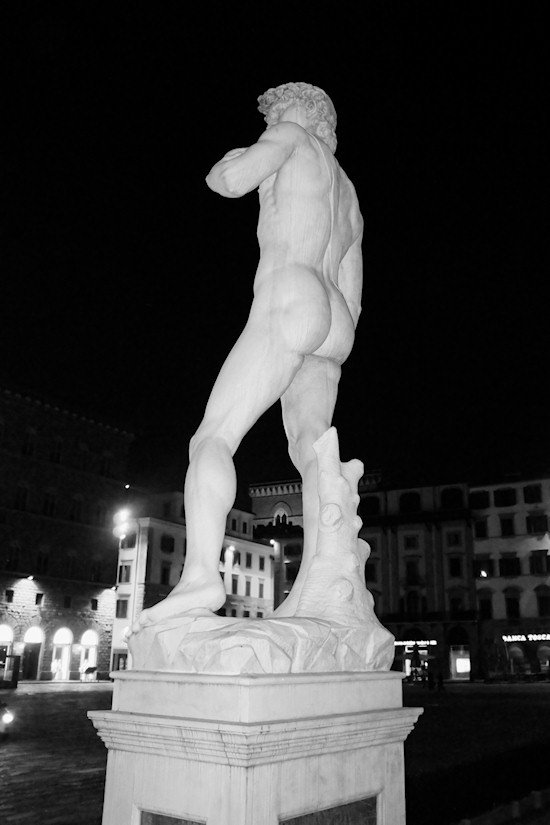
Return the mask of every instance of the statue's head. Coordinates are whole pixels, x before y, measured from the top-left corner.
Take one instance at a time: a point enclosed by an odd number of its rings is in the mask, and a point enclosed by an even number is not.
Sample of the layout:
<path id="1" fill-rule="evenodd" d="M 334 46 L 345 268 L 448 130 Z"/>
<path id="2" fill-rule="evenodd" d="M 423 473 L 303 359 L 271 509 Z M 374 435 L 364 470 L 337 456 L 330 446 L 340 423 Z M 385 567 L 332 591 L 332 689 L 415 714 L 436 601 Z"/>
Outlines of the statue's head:
<path id="1" fill-rule="evenodd" d="M 337 143 L 335 131 L 337 118 L 335 109 L 328 95 L 320 88 L 304 82 L 282 84 L 277 87 L 268 89 L 265 93 L 258 98 L 259 105 L 258 109 L 263 114 L 268 127 L 276 124 L 285 110 L 297 102 L 302 103 L 306 112 L 311 131 L 324 141 L 334 154 Z"/>

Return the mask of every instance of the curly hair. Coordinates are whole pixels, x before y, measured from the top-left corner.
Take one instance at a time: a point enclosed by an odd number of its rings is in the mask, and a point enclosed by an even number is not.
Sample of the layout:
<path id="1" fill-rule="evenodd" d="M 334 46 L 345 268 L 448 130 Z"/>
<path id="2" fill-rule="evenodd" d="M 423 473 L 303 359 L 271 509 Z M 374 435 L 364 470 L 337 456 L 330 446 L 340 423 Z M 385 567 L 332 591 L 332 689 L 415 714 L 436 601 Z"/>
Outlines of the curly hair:
<path id="1" fill-rule="evenodd" d="M 308 119 L 311 124 L 313 132 L 327 144 L 334 154 L 337 144 L 335 131 L 337 118 L 335 108 L 327 94 L 320 88 L 304 82 L 282 84 L 277 87 L 268 89 L 264 94 L 258 97 L 259 109 L 269 127 L 278 122 L 283 112 L 297 101 L 304 102 Z"/>

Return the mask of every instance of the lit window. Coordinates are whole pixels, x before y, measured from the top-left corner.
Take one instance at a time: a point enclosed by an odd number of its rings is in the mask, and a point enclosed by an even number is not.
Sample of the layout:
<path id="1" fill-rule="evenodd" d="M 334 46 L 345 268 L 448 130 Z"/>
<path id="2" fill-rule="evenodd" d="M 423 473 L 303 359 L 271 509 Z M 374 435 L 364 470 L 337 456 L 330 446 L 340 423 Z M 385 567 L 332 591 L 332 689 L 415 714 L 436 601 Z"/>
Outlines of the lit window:
<path id="1" fill-rule="evenodd" d="M 118 577 L 118 583 L 129 583 L 131 580 L 131 564 L 122 564 L 119 566 Z"/>

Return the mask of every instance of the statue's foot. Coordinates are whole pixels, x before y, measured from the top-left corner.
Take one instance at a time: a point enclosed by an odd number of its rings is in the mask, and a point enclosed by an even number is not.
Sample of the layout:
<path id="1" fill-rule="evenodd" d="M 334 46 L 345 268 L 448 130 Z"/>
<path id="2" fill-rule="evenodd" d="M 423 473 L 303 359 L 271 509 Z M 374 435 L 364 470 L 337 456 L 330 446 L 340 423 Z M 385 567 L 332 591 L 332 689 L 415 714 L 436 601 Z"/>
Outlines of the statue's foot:
<path id="1" fill-rule="evenodd" d="M 152 607 L 142 611 L 137 620 L 132 626 L 131 633 L 137 633 L 145 627 L 155 624 L 165 619 L 179 615 L 183 613 L 205 610 L 216 611 L 223 605 L 226 599 L 226 592 L 219 574 L 214 576 L 202 575 L 182 580 L 166 598 Z"/>

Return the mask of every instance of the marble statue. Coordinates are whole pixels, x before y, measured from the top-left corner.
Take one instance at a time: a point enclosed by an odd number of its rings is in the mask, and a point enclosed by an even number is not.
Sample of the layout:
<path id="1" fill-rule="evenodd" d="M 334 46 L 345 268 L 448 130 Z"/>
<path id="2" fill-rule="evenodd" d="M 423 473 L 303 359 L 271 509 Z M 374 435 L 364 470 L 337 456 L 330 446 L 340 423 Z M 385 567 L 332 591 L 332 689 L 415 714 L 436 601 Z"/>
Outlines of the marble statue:
<path id="1" fill-rule="evenodd" d="M 253 146 L 230 150 L 211 170 L 205 180 L 210 188 L 224 197 L 237 198 L 259 188 L 260 211 L 257 234 L 261 254 L 254 281 L 254 294 L 248 321 L 222 367 L 207 403 L 204 417 L 190 444 L 184 495 L 187 536 L 187 554 L 181 580 L 165 600 L 140 614 L 138 627 L 193 608 L 219 609 L 227 598 L 218 567 L 228 513 L 236 497 L 236 479 L 233 457 L 240 443 L 257 419 L 280 398 L 290 457 L 302 478 L 304 541 L 301 568 L 291 592 L 277 615 L 293 615 L 316 547 L 318 515 L 317 467 L 313 444 L 331 426 L 342 365 L 351 352 L 360 311 L 362 284 L 361 246 L 363 223 L 354 187 L 334 157 L 336 113 L 330 98 L 320 89 L 307 83 L 289 83 L 269 90 L 257 100 L 268 127 Z"/>
<path id="2" fill-rule="evenodd" d="M 240 197 L 258 188 L 260 209 L 257 233 L 260 252 L 248 322 L 220 370 L 207 403 L 204 417 L 190 444 L 184 495 L 187 535 L 187 555 L 180 582 L 164 600 L 141 613 L 128 640 L 136 663 L 161 668 L 161 661 L 176 669 L 227 668 L 240 673 L 239 655 L 248 667 L 275 672 L 304 668 L 340 669 L 354 661 L 352 669 L 387 668 L 392 636 L 376 621 L 362 571 L 367 547 L 358 539 L 357 484 L 363 466 L 357 461 L 340 464 L 337 436 L 332 423 L 342 365 L 350 354 L 361 309 L 363 223 L 354 186 L 336 160 L 336 111 L 327 93 L 309 83 L 285 83 L 257 98 L 268 127 L 251 147 L 230 150 L 210 171 L 205 181 L 212 190 L 228 198 Z M 304 542 L 301 567 L 291 592 L 270 620 L 236 620 L 212 615 L 225 603 L 226 593 L 219 571 L 219 553 L 224 541 L 226 519 L 236 495 L 235 451 L 259 417 L 280 398 L 290 457 L 302 479 Z M 332 472 L 320 472 L 325 448 Z M 243 648 L 242 638 L 256 638 L 255 652 L 249 655 L 251 642 Z M 364 634 L 371 631 L 370 647 Z"/>

